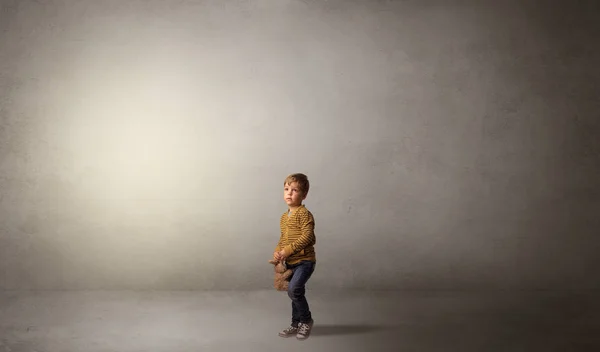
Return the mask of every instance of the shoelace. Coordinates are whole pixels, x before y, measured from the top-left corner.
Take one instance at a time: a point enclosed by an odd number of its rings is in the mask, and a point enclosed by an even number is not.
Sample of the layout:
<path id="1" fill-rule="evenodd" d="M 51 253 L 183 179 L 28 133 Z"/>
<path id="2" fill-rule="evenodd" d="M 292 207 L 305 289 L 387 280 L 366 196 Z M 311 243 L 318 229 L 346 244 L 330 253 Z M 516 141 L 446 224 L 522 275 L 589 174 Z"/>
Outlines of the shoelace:
<path id="1" fill-rule="evenodd" d="M 307 324 L 301 324 L 301 326 L 299 328 L 299 333 L 301 334 L 305 334 L 307 333 L 309 329 L 309 325 Z"/>

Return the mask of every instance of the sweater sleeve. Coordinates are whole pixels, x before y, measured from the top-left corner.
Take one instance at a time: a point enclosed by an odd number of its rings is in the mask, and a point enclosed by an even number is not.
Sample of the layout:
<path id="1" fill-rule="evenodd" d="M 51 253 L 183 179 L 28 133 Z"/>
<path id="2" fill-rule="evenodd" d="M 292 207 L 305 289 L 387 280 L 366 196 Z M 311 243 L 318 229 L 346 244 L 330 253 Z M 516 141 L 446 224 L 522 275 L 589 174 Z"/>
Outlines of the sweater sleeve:
<path id="1" fill-rule="evenodd" d="M 294 254 L 299 252 L 308 246 L 315 244 L 315 239 L 314 228 L 315 224 L 313 216 L 308 212 L 299 215 L 299 223 L 301 230 L 301 235 L 294 241 L 283 248 L 286 254 L 286 256 L 290 256 Z"/>
<path id="2" fill-rule="evenodd" d="M 281 251 L 283 247 L 282 243 L 283 241 L 283 233 L 282 235 L 281 233 L 280 238 L 275 248 L 275 251 Z"/>
<path id="3" fill-rule="evenodd" d="M 282 221 L 283 223 L 283 219 L 281 219 L 280 222 L 280 237 L 278 242 L 275 248 L 275 251 L 281 251 L 283 248 L 283 243 L 284 231 Z"/>

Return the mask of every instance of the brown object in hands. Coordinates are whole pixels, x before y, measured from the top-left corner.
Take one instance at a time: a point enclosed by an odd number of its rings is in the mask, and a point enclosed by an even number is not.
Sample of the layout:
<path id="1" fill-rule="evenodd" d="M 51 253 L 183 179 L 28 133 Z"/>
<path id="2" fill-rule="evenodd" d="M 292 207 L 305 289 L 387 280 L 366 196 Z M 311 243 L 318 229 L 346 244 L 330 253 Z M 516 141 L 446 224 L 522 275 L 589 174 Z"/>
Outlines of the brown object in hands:
<path id="1" fill-rule="evenodd" d="M 272 259 L 268 262 L 273 264 L 275 273 L 274 278 L 274 288 L 279 291 L 287 291 L 288 289 L 289 282 L 287 279 L 292 276 L 293 271 L 287 268 L 284 262 Z"/>

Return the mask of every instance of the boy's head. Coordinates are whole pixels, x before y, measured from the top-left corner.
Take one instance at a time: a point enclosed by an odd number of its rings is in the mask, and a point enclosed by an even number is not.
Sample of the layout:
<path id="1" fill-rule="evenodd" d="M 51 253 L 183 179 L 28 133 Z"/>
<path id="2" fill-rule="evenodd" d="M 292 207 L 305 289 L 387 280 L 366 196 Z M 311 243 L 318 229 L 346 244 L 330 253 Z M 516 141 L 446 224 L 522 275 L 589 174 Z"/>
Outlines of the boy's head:
<path id="1" fill-rule="evenodd" d="M 288 175 L 284 181 L 284 199 L 286 203 L 290 207 L 297 207 L 301 205 L 303 200 L 305 199 L 308 193 L 310 186 L 307 176 L 301 173 L 296 173 L 294 174 Z"/>

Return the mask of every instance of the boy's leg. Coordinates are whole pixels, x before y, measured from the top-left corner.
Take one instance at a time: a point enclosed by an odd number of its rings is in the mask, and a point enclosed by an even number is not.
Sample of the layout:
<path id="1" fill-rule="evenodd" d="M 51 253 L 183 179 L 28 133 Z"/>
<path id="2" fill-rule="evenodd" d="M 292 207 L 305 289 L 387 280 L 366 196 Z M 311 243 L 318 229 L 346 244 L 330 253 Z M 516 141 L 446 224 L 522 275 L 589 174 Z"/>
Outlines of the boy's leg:
<path id="1" fill-rule="evenodd" d="M 300 322 L 301 316 L 300 318 L 300 313 L 293 301 L 292 302 L 292 321 L 291 326 L 294 327 L 298 327 L 298 325 Z"/>
<path id="2" fill-rule="evenodd" d="M 299 328 L 302 324 L 302 322 L 310 322 L 312 319 L 308 304 L 304 295 L 306 283 L 312 274 L 313 273 L 315 264 L 311 262 L 304 262 L 291 266 L 287 266 L 292 269 L 293 273 L 289 280 L 288 291 L 288 295 L 292 301 L 292 317 L 291 326 L 278 334 L 283 337 L 288 337 L 293 335 L 297 335 Z"/>
<path id="3" fill-rule="evenodd" d="M 308 335 L 313 322 L 312 315 L 305 294 L 305 285 L 312 275 L 315 269 L 315 262 L 304 261 L 293 267 L 294 271 L 289 283 L 288 291 L 288 295 L 292 301 L 292 325 L 298 323 L 298 338 L 306 338 Z"/>

